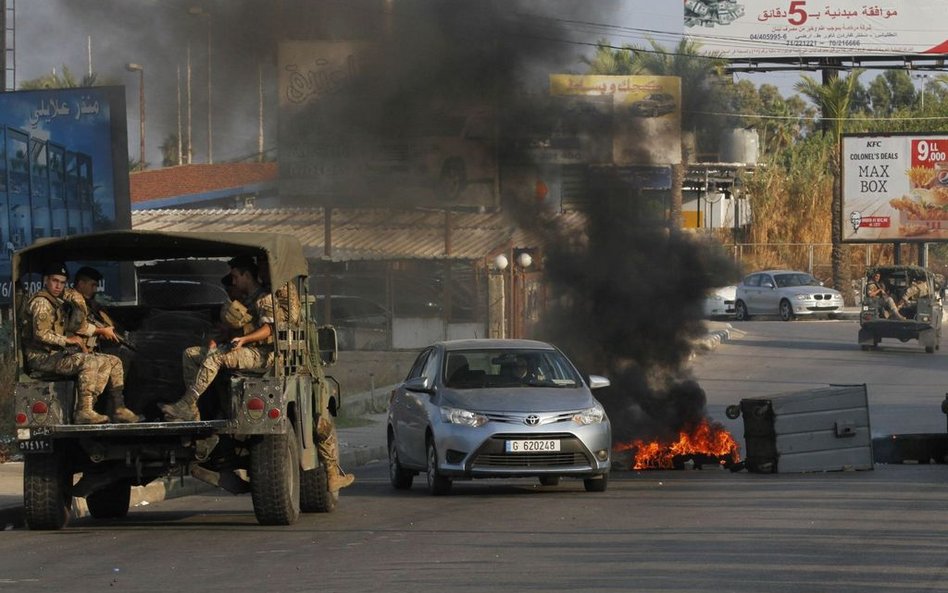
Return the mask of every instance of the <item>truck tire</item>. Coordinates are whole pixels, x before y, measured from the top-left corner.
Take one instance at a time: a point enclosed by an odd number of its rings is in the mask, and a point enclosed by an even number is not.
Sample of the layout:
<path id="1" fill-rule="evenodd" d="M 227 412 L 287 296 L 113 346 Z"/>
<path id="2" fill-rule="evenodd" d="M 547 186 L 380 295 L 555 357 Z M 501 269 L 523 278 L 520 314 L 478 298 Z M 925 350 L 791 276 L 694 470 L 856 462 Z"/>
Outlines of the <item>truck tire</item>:
<path id="1" fill-rule="evenodd" d="M 325 466 L 321 465 L 313 469 L 306 471 L 300 470 L 300 510 L 305 513 L 329 513 L 335 510 L 339 496 L 338 492 L 332 494 L 328 489 L 328 479 Z"/>
<path id="2" fill-rule="evenodd" d="M 61 530 L 68 522 L 72 500 L 71 490 L 72 474 L 66 470 L 66 460 L 63 452 L 58 451 L 47 454 L 30 454 L 25 456 L 24 469 L 24 509 L 25 521 L 31 530 Z"/>
<path id="3" fill-rule="evenodd" d="M 86 503 L 91 516 L 98 519 L 115 519 L 127 516 L 130 502 L 131 484 L 130 480 L 121 480 L 89 495 L 86 499 Z"/>
<path id="4" fill-rule="evenodd" d="M 264 435 L 255 440 L 250 447 L 250 478 L 252 499 L 255 516 L 261 525 L 291 525 L 298 519 L 300 511 L 300 484 L 299 453 L 295 435 L 291 430 L 288 434 Z"/>

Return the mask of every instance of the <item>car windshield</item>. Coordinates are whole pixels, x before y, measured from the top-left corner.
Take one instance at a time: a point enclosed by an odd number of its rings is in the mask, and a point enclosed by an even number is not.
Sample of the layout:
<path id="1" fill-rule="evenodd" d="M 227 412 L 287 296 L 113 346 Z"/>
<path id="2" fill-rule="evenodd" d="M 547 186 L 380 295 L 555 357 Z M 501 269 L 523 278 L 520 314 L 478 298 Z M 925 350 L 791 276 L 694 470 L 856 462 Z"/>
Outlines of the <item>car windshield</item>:
<path id="1" fill-rule="evenodd" d="M 496 387 L 522 387 L 535 386 L 558 387 L 578 387 L 582 382 L 571 364 L 561 353 L 555 350 L 490 349 L 447 351 L 444 366 L 444 383 L 446 387 L 460 389 L 472 389 Z"/>
<path id="2" fill-rule="evenodd" d="M 821 284 L 814 277 L 809 274 L 800 272 L 802 273 L 795 273 L 775 274 L 774 277 L 776 286 L 781 288 L 785 287 L 804 286 L 818 286 Z"/>

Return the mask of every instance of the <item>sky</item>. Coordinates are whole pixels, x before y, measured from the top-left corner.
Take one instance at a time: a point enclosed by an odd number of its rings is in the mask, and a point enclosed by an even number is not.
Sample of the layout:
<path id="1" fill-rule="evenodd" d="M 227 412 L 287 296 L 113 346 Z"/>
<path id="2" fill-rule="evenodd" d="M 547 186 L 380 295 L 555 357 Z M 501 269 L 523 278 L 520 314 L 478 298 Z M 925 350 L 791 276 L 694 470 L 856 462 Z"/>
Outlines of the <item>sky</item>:
<path id="1" fill-rule="evenodd" d="M 193 163 L 207 162 L 208 115 L 210 110 L 214 162 L 224 162 L 249 157 L 257 152 L 259 119 L 258 68 L 265 80 L 273 80 L 275 68 L 267 40 L 278 34 L 255 7 L 292 6 L 296 0 L 32 0 L 16 4 L 16 78 L 19 82 L 67 67 L 79 78 L 92 68 L 100 82 L 125 85 L 130 156 L 139 157 L 139 73 L 126 71 L 126 63 L 133 62 L 144 66 L 146 160 L 152 167 L 161 166 L 160 144 L 177 130 L 179 113 L 183 130 L 187 130 L 187 83 L 188 47 L 191 55 L 191 108 Z M 513 0 L 505 5 L 521 18 L 533 20 L 542 32 L 547 21 L 562 45 L 556 63 L 542 65 L 552 70 L 583 72 L 578 57 L 593 54 L 595 40 L 606 38 L 614 45 L 644 44 L 647 35 L 669 48 L 677 42 L 682 28 L 681 4 L 651 0 L 591 0 L 583 3 L 572 0 Z M 266 83 L 263 89 L 265 149 L 274 149 L 276 132 L 276 90 Z M 756 84 L 775 83 L 785 95 L 792 94 L 798 72 L 745 75 Z M 208 109 L 208 21 L 211 25 L 211 110 Z M 189 9 L 198 7 L 211 18 L 190 14 Z M 181 107 L 175 98 L 180 88 Z"/>

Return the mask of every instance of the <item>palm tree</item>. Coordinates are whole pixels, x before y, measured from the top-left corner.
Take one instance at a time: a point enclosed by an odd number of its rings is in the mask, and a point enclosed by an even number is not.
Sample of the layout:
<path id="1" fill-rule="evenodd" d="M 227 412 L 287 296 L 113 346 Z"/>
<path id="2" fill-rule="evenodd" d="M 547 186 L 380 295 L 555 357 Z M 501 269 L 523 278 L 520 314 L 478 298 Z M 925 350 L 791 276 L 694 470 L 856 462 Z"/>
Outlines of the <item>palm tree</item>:
<path id="1" fill-rule="evenodd" d="M 796 83 L 794 88 L 806 96 L 820 108 L 823 120 L 822 133 L 828 135 L 836 149 L 830 151 L 830 172 L 833 177 L 833 186 L 831 211 L 832 217 L 832 257 L 833 281 L 836 289 L 843 293 L 846 303 L 851 304 L 853 297 L 851 287 L 851 272 L 848 259 L 848 250 L 842 243 L 842 212 L 840 152 L 838 146 L 851 110 L 851 102 L 858 84 L 858 79 L 864 70 L 854 69 L 847 78 L 831 77 L 822 84 L 806 74 Z"/>
<path id="2" fill-rule="evenodd" d="M 706 117 L 700 112 L 709 110 L 708 105 L 713 103 L 717 90 L 711 83 L 723 70 L 727 62 L 715 53 L 704 54 L 700 50 L 700 44 L 685 37 L 670 51 L 654 40 L 649 39 L 649 48 L 626 44 L 620 49 L 611 48 L 604 42 L 600 42 L 594 58 L 583 61 L 589 65 L 591 74 L 611 74 L 622 75 L 649 74 L 657 76 L 678 76 L 681 80 L 682 95 L 681 118 L 681 163 L 672 166 L 672 190 L 669 223 L 676 229 L 681 227 L 682 219 L 683 186 L 686 172 L 696 149 L 695 130 L 700 125 L 706 125 Z"/>
<path id="3" fill-rule="evenodd" d="M 54 69 L 49 73 L 34 79 L 28 80 L 23 82 L 18 86 L 22 90 L 36 90 L 49 89 L 72 88 L 96 86 L 97 80 L 97 73 L 85 74 L 81 79 L 77 79 L 67 67 L 63 65 L 61 74 Z"/>

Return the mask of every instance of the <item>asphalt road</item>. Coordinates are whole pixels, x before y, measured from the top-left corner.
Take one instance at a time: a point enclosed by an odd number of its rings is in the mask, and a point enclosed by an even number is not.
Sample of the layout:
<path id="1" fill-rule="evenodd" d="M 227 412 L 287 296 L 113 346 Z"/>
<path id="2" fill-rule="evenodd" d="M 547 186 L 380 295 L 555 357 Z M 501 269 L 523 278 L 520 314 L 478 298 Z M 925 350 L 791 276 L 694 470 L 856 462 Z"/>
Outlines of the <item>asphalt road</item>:
<path id="1" fill-rule="evenodd" d="M 0 591 L 315 591 L 481 591 L 818 592 L 887 592 L 948 591 L 948 465 L 877 465 L 875 471 L 764 475 L 718 470 L 615 472 L 606 493 L 585 493 L 579 480 L 542 488 L 530 480 L 459 482 L 450 497 L 427 496 L 420 481 L 407 493 L 390 489 L 384 462 L 360 467 L 356 485 L 346 490 L 335 514 L 306 516 L 296 525 L 284 528 L 256 526 L 249 496 L 191 496 L 133 509 L 126 520 L 111 524 L 82 518 L 60 533 L 9 531 L 0 535 Z M 874 426 L 943 430 L 945 419 L 939 410 L 946 354 L 929 355 L 901 343 L 880 352 L 861 352 L 855 344 L 854 322 L 759 322 L 742 323 L 745 335 L 694 361 L 695 374 L 708 391 L 712 408 L 739 401 L 741 396 L 797 390 L 833 382 L 868 382 Z"/>

